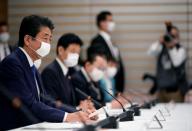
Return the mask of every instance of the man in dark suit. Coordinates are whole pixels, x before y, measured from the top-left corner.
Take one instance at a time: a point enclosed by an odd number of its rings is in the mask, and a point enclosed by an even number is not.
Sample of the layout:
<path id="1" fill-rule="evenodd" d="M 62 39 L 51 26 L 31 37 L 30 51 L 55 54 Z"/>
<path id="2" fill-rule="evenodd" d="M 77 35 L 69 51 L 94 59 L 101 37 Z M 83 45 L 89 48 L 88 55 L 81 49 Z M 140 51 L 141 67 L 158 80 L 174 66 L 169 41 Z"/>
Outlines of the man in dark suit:
<path id="1" fill-rule="evenodd" d="M 7 130 L 12 129 L 19 126 L 23 126 L 25 122 L 27 125 L 33 123 L 38 123 L 39 121 L 30 111 L 21 101 L 18 97 L 16 97 L 8 90 L 6 88 L 2 83 L 1 81 L 0 84 L 0 106 L 1 104 L 0 112 L 0 116 L 4 116 L 6 113 L 6 117 L 0 117 L 0 129 L 3 130 Z"/>
<path id="2" fill-rule="evenodd" d="M 87 59 L 85 62 L 83 67 L 77 72 L 72 75 L 71 79 L 73 86 L 73 88 L 77 88 L 84 92 L 92 98 L 98 101 L 104 105 L 106 104 L 103 100 L 103 95 L 99 87 L 98 81 L 102 79 L 104 76 L 105 71 L 107 67 L 107 63 L 106 56 L 101 52 L 95 52 L 95 49 L 98 47 L 89 47 L 87 51 Z M 119 103 L 116 102 L 118 101 L 113 101 L 109 103 L 107 103 L 107 105 L 108 107 L 113 108 L 118 108 L 120 107 Z M 77 92 L 76 93 L 77 102 L 78 102 L 85 99 L 85 97 Z M 97 109 L 100 108 L 98 105 L 95 105 Z"/>
<path id="3" fill-rule="evenodd" d="M 0 21 L 0 61 L 1 61 L 7 56 L 14 50 L 14 46 L 12 46 L 8 44 L 10 37 L 8 30 L 8 26 L 7 23 L 2 21 L 1 23 Z"/>
<path id="4" fill-rule="evenodd" d="M 99 47 L 95 49 L 95 50 L 99 52 L 102 50 L 106 53 L 107 59 L 111 60 L 112 59 L 116 61 L 118 65 L 118 71 L 116 75 L 115 76 L 115 86 L 117 90 L 117 91 L 122 93 L 124 90 L 124 84 L 125 79 L 123 63 L 121 58 L 120 53 L 118 49 L 112 42 L 111 37 L 111 33 L 113 30 L 115 26 L 115 24 L 113 21 L 112 17 L 112 13 L 108 11 L 104 11 L 100 13 L 99 13 L 97 17 L 97 26 L 99 30 L 99 34 L 94 37 L 91 42 L 91 46 L 97 45 L 101 45 Z"/>
<path id="5" fill-rule="evenodd" d="M 81 40 L 77 35 L 70 33 L 66 34 L 65 34 L 58 40 L 57 47 L 57 55 L 56 59 L 43 70 L 42 75 L 42 79 L 45 86 L 45 89 L 47 93 L 57 101 L 57 103 L 63 103 L 80 109 L 87 110 L 87 108 L 91 109 L 91 107 L 88 107 L 89 103 L 88 100 L 81 101 L 81 103 L 76 103 L 75 92 L 71 83 L 71 75 L 69 71 L 69 69 L 71 69 L 75 66 L 77 65 L 79 57 L 80 49 L 81 45 L 83 44 Z"/>
<path id="6" fill-rule="evenodd" d="M 3 60 L 0 65 L 0 77 L 7 90 L 20 99 L 30 110 L 32 114 L 41 121 L 56 122 L 60 122 L 67 121 L 65 122 L 74 121 L 81 121 L 81 119 L 89 120 L 87 113 L 81 112 L 81 116 L 83 117 L 79 118 L 79 112 L 69 113 L 68 114 L 69 110 L 55 108 L 55 105 L 51 104 L 52 102 L 49 101 L 40 96 L 45 93 L 43 90 L 43 86 L 41 82 L 41 78 L 37 70 L 34 65 L 34 61 L 48 55 L 51 47 L 50 44 L 52 36 L 52 31 L 54 27 L 52 23 L 48 18 L 35 15 L 31 15 L 26 17 L 22 20 L 19 32 L 19 47 L 10 55 Z M 3 117 L 10 117 L 10 119 L 15 119 L 6 112 Z M 22 126 L 27 125 L 24 122 Z M 20 124 L 16 126 L 21 126 Z M 25 118 L 20 118 L 23 119 Z"/>

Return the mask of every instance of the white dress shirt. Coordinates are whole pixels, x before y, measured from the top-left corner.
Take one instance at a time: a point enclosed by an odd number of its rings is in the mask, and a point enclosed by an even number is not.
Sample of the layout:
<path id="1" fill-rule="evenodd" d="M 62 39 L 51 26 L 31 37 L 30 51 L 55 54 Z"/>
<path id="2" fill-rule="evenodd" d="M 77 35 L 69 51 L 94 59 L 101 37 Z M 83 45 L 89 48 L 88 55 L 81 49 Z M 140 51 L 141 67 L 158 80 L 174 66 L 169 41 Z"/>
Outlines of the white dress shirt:
<path id="1" fill-rule="evenodd" d="M 28 54 L 23 48 L 19 47 L 21 50 L 25 55 L 26 56 L 29 63 L 30 67 L 34 66 L 34 63 L 30 56 Z M 36 86 L 39 99 L 40 101 L 40 91 L 38 83 L 35 77 Z"/>
<path id="2" fill-rule="evenodd" d="M 57 63 L 58 63 L 61 68 L 64 75 L 65 77 L 67 75 L 68 71 L 68 69 L 64 64 L 59 58 L 56 58 Z M 65 122 L 68 114 L 66 111 L 65 114 L 63 121 Z"/>
<path id="3" fill-rule="evenodd" d="M 67 75 L 68 71 L 68 67 L 66 67 L 62 61 L 58 58 L 56 58 L 56 60 L 61 68 L 64 75 L 65 77 Z"/>
<path id="4" fill-rule="evenodd" d="M 9 45 L 7 44 L 0 43 L 0 61 L 1 61 L 12 52 L 10 50 L 9 48 Z"/>
<path id="5" fill-rule="evenodd" d="M 182 47 L 178 49 L 176 47 L 172 47 L 174 48 L 168 50 L 168 52 L 172 61 L 174 67 L 177 67 L 181 65 L 185 60 L 187 56 L 186 53 L 185 49 Z M 157 57 L 161 52 L 163 48 L 162 44 L 157 41 L 153 43 L 150 47 L 148 51 L 148 54 L 154 56 L 156 56 Z"/>
<path id="6" fill-rule="evenodd" d="M 119 52 L 118 48 L 113 45 L 111 40 L 111 36 L 107 33 L 103 31 L 100 31 L 99 34 L 103 37 L 107 44 L 113 56 L 118 60 L 119 58 Z"/>

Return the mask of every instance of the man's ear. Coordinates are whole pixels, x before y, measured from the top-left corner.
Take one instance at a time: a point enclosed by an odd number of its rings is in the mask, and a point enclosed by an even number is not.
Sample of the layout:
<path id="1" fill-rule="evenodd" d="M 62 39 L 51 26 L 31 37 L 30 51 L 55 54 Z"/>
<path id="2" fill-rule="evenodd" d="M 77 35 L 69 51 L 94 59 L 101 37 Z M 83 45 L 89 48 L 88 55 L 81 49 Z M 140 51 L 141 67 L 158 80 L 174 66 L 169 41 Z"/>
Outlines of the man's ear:
<path id="1" fill-rule="evenodd" d="M 107 28 L 107 21 L 103 21 L 100 23 L 100 27 L 103 29 Z"/>
<path id="2" fill-rule="evenodd" d="M 24 38 L 24 45 L 29 46 L 29 44 L 30 44 L 32 40 L 29 36 L 30 35 L 25 35 Z"/>
<path id="3" fill-rule="evenodd" d="M 91 63 L 90 62 L 86 62 L 85 64 L 85 68 L 90 71 L 91 70 L 90 66 L 91 68 Z"/>
<path id="4" fill-rule="evenodd" d="M 64 53 L 65 49 L 61 46 L 59 46 L 58 49 L 58 54 L 61 55 Z"/>

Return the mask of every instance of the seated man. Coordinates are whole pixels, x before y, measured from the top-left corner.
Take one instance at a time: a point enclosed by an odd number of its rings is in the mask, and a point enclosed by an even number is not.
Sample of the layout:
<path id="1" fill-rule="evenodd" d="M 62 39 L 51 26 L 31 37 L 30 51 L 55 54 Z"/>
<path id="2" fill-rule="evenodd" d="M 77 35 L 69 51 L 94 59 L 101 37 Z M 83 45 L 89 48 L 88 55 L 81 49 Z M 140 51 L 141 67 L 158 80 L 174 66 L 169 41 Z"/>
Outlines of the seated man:
<path id="1" fill-rule="evenodd" d="M 78 62 L 80 50 L 81 45 L 83 44 L 81 40 L 77 35 L 71 33 L 63 35 L 63 36 L 58 40 L 56 53 L 57 53 L 57 55 L 56 59 L 43 70 L 42 74 L 42 78 L 45 88 L 46 92 L 55 100 L 59 103 L 63 103 L 72 106 L 77 107 L 77 105 L 79 109 L 87 110 L 87 109 L 91 110 L 95 107 L 91 106 L 93 104 L 88 103 L 91 101 L 87 100 L 81 101 L 80 105 L 76 103 L 75 94 L 71 83 L 70 80 L 71 77 L 69 71 L 70 68 L 76 66 Z"/>
<path id="2" fill-rule="evenodd" d="M 105 103 L 103 100 L 103 95 L 99 87 L 99 85 L 98 81 L 102 79 L 104 77 L 104 73 L 106 69 L 107 65 L 107 62 L 106 57 L 103 53 L 99 52 L 94 52 L 94 48 L 97 48 L 92 46 L 89 49 L 88 47 L 87 56 L 87 60 L 86 60 L 84 65 L 81 69 L 81 70 L 77 72 L 73 75 L 72 76 L 71 80 L 74 88 L 77 88 L 84 92 L 90 96 L 94 99 L 102 103 L 102 104 L 106 104 Z M 107 104 L 108 105 L 113 108 L 119 108 L 120 106 L 117 101 L 113 101 Z M 80 100 L 84 100 L 85 98 L 83 95 L 77 92 L 76 93 L 77 99 Z M 95 105 L 97 109 L 100 108 L 98 105 Z"/>
<path id="3" fill-rule="evenodd" d="M 42 122 L 44 121 L 53 122 L 69 122 L 74 121 L 89 120 L 87 113 L 81 112 L 68 113 L 66 112 L 71 112 L 70 110 L 60 109 L 55 108 L 55 105 L 51 102 L 41 97 L 41 94 L 46 94 L 43 90 L 43 86 L 41 82 L 41 78 L 37 70 L 34 65 L 34 61 L 42 58 L 49 54 L 51 47 L 50 43 L 52 38 L 52 31 L 54 27 L 52 23 L 48 18 L 35 15 L 30 15 L 32 16 L 27 16 L 22 20 L 19 32 L 19 47 L 10 55 L 3 60 L 0 65 L 0 77 L 7 90 L 13 94 L 11 95 L 18 97 L 28 109 L 30 109 L 31 113 Z M 18 123 L 22 118 L 23 122 L 19 125 L 16 125 L 15 128 L 19 126 L 24 126 L 29 123 L 25 123 L 25 118 L 21 116 L 8 115 L 14 112 L 5 112 L 3 117 L 8 117 L 11 119 L 15 119 L 15 123 Z M 79 119 L 79 113 L 82 117 Z M 1 108 L 6 108 L 5 106 Z"/>

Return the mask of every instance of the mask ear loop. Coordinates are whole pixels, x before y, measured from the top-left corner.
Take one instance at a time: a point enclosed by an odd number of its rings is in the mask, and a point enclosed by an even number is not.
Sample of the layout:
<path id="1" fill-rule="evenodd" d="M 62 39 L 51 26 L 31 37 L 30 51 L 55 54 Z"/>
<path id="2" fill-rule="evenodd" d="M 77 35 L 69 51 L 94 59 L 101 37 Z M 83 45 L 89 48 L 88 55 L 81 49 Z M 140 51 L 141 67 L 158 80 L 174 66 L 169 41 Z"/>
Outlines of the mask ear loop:
<path id="1" fill-rule="evenodd" d="M 33 54 L 38 56 L 39 59 L 43 58 L 36 52 L 37 51 L 32 48 L 33 47 L 27 46 L 29 48 L 33 51 Z M 29 37 L 30 37 L 34 40 L 36 40 L 40 42 L 39 40 L 29 35 Z M 30 44 L 31 44 L 31 43 L 30 42 Z"/>

